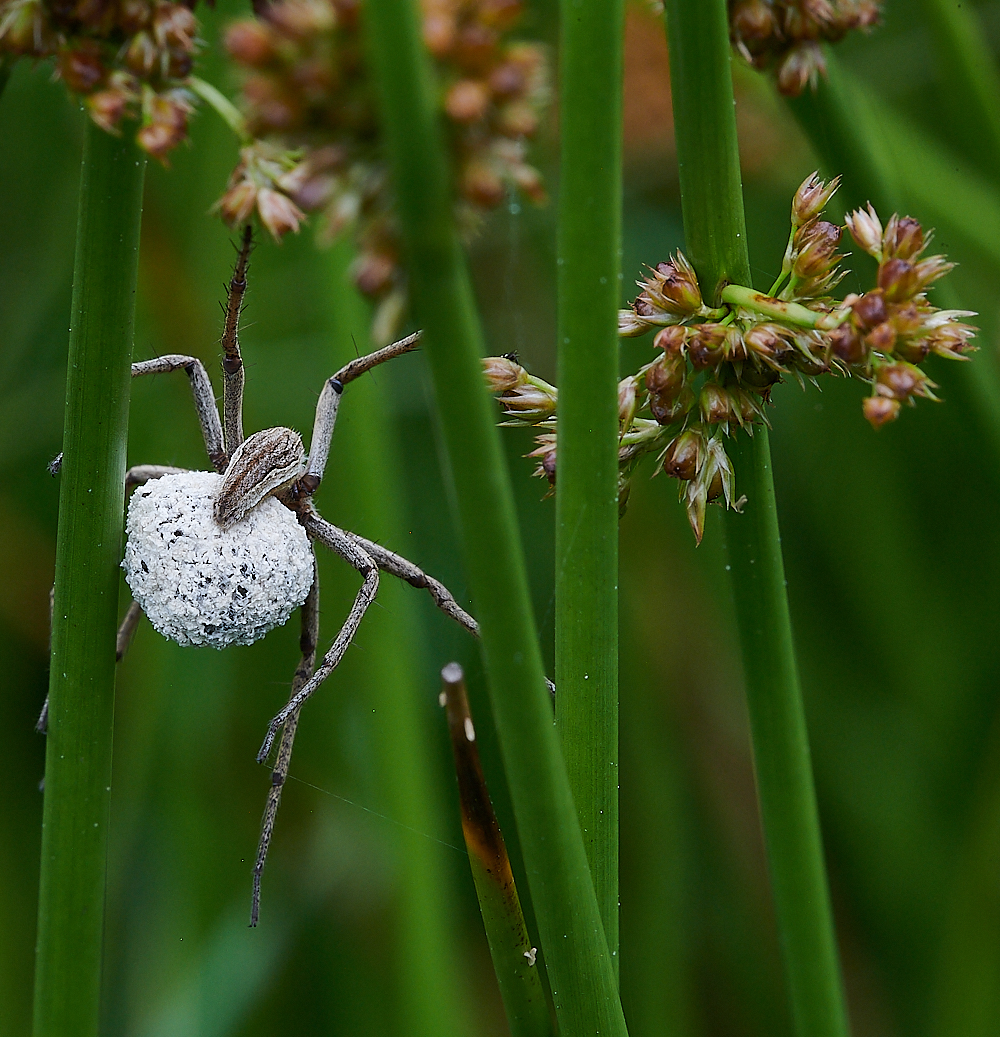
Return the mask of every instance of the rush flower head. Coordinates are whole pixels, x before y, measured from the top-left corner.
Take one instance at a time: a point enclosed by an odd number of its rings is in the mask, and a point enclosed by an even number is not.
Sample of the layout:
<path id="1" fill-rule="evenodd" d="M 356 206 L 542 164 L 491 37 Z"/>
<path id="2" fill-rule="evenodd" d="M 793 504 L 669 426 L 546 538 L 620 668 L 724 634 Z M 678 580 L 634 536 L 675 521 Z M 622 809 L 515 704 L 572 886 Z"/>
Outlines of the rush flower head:
<path id="1" fill-rule="evenodd" d="M 135 132 L 138 145 L 165 164 L 169 152 L 187 137 L 188 118 L 193 108 L 193 96 L 187 89 L 198 44 L 198 25 L 192 10 L 195 1 L 174 3 L 169 0 L 128 0 L 116 3 L 64 3 L 57 0 L 0 0 L 0 57 L 7 54 L 37 59 L 54 58 L 57 76 L 81 99 L 90 118 L 105 132 L 120 133 L 128 120 L 141 120 Z"/>
<path id="2" fill-rule="evenodd" d="M 680 494 L 697 541 L 703 536 L 706 506 L 714 500 L 738 510 L 732 466 L 725 447 L 725 437 L 753 433 L 755 426 L 766 425 L 772 387 L 790 374 L 803 384 L 830 373 L 855 376 L 872 386 L 872 394 L 862 403 L 864 417 L 877 429 L 899 417 L 903 403 L 913 406 L 918 398 L 936 401 L 935 384 L 919 366 L 930 354 L 967 361 L 976 329 L 965 321 L 971 311 L 937 309 L 924 290 L 953 267 L 942 255 L 922 258 L 931 237 L 913 217 L 892 216 L 884 228 L 873 206 L 850 214 L 846 225 L 854 240 L 879 261 L 877 280 L 867 291 L 834 298 L 833 291 L 842 276 L 838 268 L 841 228 L 821 217 L 838 181 L 824 183 L 814 173 L 798 188 L 791 209 L 791 230 L 779 277 L 768 295 L 745 286 L 722 285 L 720 309 L 706 308 L 694 270 L 680 252 L 650 271 L 631 310 L 619 313 L 619 332 L 626 337 L 652 331 L 652 359 L 619 383 L 619 504 L 622 509 L 637 466 L 645 455 L 658 451 L 657 469 L 681 481 Z M 551 426 L 557 400 L 556 389 L 504 358 L 488 358 L 492 387 L 511 425 L 525 421 Z M 547 433 L 532 456 L 542 459 L 537 473 L 554 480 L 556 440 Z"/>

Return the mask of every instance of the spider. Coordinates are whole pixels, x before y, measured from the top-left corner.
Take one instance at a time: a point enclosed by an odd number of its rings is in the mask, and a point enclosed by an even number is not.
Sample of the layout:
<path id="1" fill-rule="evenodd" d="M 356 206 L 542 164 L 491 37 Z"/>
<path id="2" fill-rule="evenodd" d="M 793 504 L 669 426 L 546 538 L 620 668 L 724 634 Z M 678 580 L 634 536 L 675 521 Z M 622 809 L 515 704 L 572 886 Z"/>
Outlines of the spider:
<path id="1" fill-rule="evenodd" d="M 253 236 L 246 225 L 229 288 L 222 339 L 224 387 L 222 423 L 206 368 L 197 357 L 166 355 L 131 365 L 132 377 L 182 370 L 188 375 L 208 457 L 217 475 L 157 465 L 133 465 L 125 475 L 126 491 L 155 481 L 152 487 L 135 491 L 129 503 L 128 538 L 123 566 L 134 597 L 118 632 L 116 651 L 119 661 L 127 650 L 144 608 L 156 629 L 180 643 L 249 643 L 287 620 L 293 608 L 301 606 L 301 658 L 293 678 L 289 702 L 273 717 L 256 759 L 263 764 L 281 731 L 253 872 L 251 927 L 258 923 L 262 875 L 289 766 L 301 708 L 339 664 L 376 594 L 381 570 L 429 592 L 439 609 L 478 637 L 478 625 L 442 584 L 396 553 L 323 519 L 311 501 L 323 478 L 342 393 L 348 384 L 374 367 L 417 348 L 419 332 L 347 364 L 325 382 L 318 401 L 308 455 L 297 432 L 287 428 L 266 429 L 244 438 L 242 420 L 244 369 L 237 333 Z M 343 626 L 317 667 L 319 587 L 313 547 L 317 543 L 335 552 L 358 571 L 364 580 Z M 259 611 L 273 605 L 272 598 L 283 598 L 283 607 L 261 623 Z M 44 730 L 47 708 L 38 723 Z M 249 611 L 252 630 L 244 626 Z M 50 468 L 58 471 L 61 455 Z M 246 587 L 259 577 L 259 587 Z"/>

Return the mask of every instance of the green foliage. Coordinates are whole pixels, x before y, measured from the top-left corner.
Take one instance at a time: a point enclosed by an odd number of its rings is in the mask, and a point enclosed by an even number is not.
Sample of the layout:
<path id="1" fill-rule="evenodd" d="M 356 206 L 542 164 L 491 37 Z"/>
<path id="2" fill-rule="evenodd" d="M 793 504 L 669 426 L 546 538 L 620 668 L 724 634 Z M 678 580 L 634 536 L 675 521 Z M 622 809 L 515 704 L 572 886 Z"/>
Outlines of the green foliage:
<path id="1" fill-rule="evenodd" d="M 873 133 L 912 158 L 902 208 L 937 229 L 937 244 L 955 261 L 960 300 L 980 313 L 982 351 L 968 364 L 936 365 L 941 398 L 875 434 L 857 413 L 864 386 L 832 379 L 822 393 L 781 385 L 769 414 L 777 508 L 825 845 L 856 1033 L 912 1037 L 987 1037 L 1000 993 L 996 892 L 998 616 L 1000 482 L 994 453 L 965 375 L 995 359 L 997 250 L 989 230 L 997 197 L 987 171 L 975 176 L 977 141 L 953 132 L 957 115 L 921 4 L 890 0 L 883 26 L 835 52 L 869 103 Z M 541 942 L 478 647 L 410 587 L 391 592 L 388 581 L 341 670 L 305 710 L 267 874 L 261 928 L 246 929 L 252 858 L 269 773 L 252 762 L 268 719 L 284 699 L 298 653 L 294 622 L 254 646 L 218 653 L 169 645 L 144 624 L 118 675 L 101 1033 L 114 1037 L 254 1037 L 272 1033 L 409 1034 L 406 1001 L 428 964 L 409 961 L 416 882 L 404 856 L 419 844 L 439 902 L 432 936 L 449 944 L 457 1026 L 477 1035 L 504 1034 L 504 1020 L 462 842 L 445 722 L 436 701 L 440 665 L 457 658 L 467 671 L 480 750 L 535 942 Z M 672 481 L 638 475 L 621 529 L 621 993 L 632 1037 L 789 1037 L 791 1025 L 755 804 L 747 723 L 720 517 L 711 507 L 704 543 L 696 550 Z M 31 730 L 48 685 L 48 616 L 59 485 L 44 469 L 60 448 L 82 121 L 46 68 L 19 62 L 0 101 L 0 181 L 7 207 L 0 235 L 0 665 L 8 779 L 0 818 L 0 1034 L 30 1033 L 44 744 Z M 449 502 L 454 487 L 440 472 L 426 355 L 414 354 L 373 373 L 345 403 L 318 506 L 334 521 L 407 554 L 470 603 Z M 227 233 L 206 214 L 237 158 L 230 132 L 207 111 L 192 122 L 192 143 L 147 172 L 134 353 L 194 352 L 218 381 L 219 300 L 233 254 Z M 248 369 L 247 428 L 289 424 L 307 433 L 321 380 L 355 348 L 330 322 L 330 269 L 306 231 L 277 248 L 263 240 L 254 254 L 243 337 Z M 494 214 L 471 251 L 470 273 L 490 353 L 517 349 L 530 369 L 555 382 L 555 207 Z M 666 72 L 649 53 L 630 51 L 622 272 L 626 286 L 684 241 L 669 127 L 655 120 Z M 789 193 L 820 161 L 758 78 L 734 61 L 752 283 L 769 286 L 786 240 Z M 504 439 L 546 672 L 553 674 L 553 505 L 530 477 L 530 434 L 509 429 Z M 167 376 L 134 383 L 128 461 L 206 466 L 187 386 Z M 409 756 L 393 761 L 399 724 L 373 659 L 393 647 L 383 627 L 411 607 L 416 649 L 403 652 L 427 788 L 401 790 Z M 323 644 L 328 644 L 357 587 L 357 577 L 336 559 L 323 556 Z M 374 458 L 360 477 L 352 430 L 378 420 L 398 472 L 398 491 Z M 206 46 L 197 73 L 233 96 L 233 85 L 214 56 L 219 24 L 242 11 L 223 1 L 217 14 L 203 10 Z M 629 47 L 658 37 L 658 24 L 631 12 Z M 623 344 L 623 373 L 653 358 L 646 340 Z M 553 38 L 553 4 L 529 9 L 541 36 Z M 858 151 L 838 144 L 829 161 L 846 174 Z M 656 88 L 637 86 L 636 67 L 660 68 Z M 377 501 L 358 495 L 353 478 L 375 480 Z M 555 185 L 552 143 L 538 158 Z M 868 179 L 855 192 L 883 207 Z M 989 7 L 983 40 L 996 47 Z M 638 135 L 636 109 L 651 129 Z"/>

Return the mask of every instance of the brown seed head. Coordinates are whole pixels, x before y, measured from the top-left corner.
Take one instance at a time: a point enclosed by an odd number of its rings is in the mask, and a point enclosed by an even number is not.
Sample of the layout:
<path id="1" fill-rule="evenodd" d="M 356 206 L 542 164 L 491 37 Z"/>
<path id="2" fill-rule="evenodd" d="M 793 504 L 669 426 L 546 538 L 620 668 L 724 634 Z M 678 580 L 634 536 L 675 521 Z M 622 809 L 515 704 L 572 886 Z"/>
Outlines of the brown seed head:
<path id="1" fill-rule="evenodd" d="M 654 348 L 662 349 L 667 355 L 677 355 L 681 354 L 690 334 L 690 329 L 680 325 L 672 325 L 661 329 L 652 340 Z"/>
<path id="2" fill-rule="evenodd" d="M 462 195 L 471 202 L 485 208 L 493 208 L 501 203 L 505 195 L 504 185 L 502 179 L 491 165 L 485 161 L 474 159 L 466 165 L 460 181 Z"/>
<path id="3" fill-rule="evenodd" d="M 148 120 L 140 129 L 136 137 L 137 143 L 153 157 L 165 163 L 167 154 L 187 137 L 187 119 L 192 109 L 191 104 L 178 91 L 163 95 L 154 95 L 144 103 L 144 116 Z"/>
<path id="4" fill-rule="evenodd" d="M 683 480 L 692 480 L 697 473 L 701 457 L 704 451 L 704 437 L 699 431 L 689 429 L 681 433 L 669 443 L 663 456 L 662 468 L 667 475 Z"/>
<path id="5" fill-rule="evenodd" d="M 727 326 L 715 323 L 704 323 L 694 328 L 687 344 L 687 352 L 692 364 L 696 370 L 700 370 L 718 365 L 724 358 L 723 346 L 728 330 Z"/>
<path id="6" fill-rule="evenodd" d="M 896 342 L 896 330 L 891 321 L 885 321 L 874 328 L 866 337 L 866 342 L 871 349 L 884 354 L 891 353 Z"/>
<path id="7" fill-rule="evenodd" d="M 686 385 L 675 395 L 668 393 L 662 396 L 650 394 L 649 403 L 650 411 L 655 421 L 662 426 L 667 426 L 682 420 L 691 412 L 695 405 L 694 392 Z"/>
<path id="8" fill-rule="evenodd" d="M 223 220 L 230 227 L 243 223 L 249 218 L 255 207 L 257 199 L 257 188 L 250 180 L 244 180 L 229 188 L 218 203 L 218 209 Z"/>
<path id="9" fill-rule="evenodd" d="M 480 80 L 464 79 L 453 84 L 445 95 L 444 106 L 446 114 L 453 120 L 460 123 L 473 123 L 483 118 L 490 103 L 490 94 L 487 85 Z"/>
<path id="10" fill-rule="evenodd" d="M 849 366 L 860 364 L 867 354 L 866 346 L 859 334 L 849 322 L 846 322 L 826 335 L 827 345 L 833 355 L 843 363 Z"/>
<path id="11" fill-rule="evenodd" d="M 662 398 L 664 403 L 668 399 L 675 397 L 684 384 L 687 369 L 685 359 L 678 353 L 665 354 L 662 359 L 648 368 L 645 374 L 645 382 L 647 390 L 652 394 Z"/>
<path id="12" fill-rule="evenodd" d="M 802 93 L 807 85 L 814 88 L 821 72 L 825 74 L 826 70 L 822 52 L 816 44 L 811 42 L 799 45 L 788 51 L 778 66 L 777 75 L 778 90 L 785 96 L 795 97 Z"/>
<path id="13" fill-rule="evenodd" d="M 870 202 L 866 210 L 858 209 L 847 215 L 845 219 L 846 226 L 856 244 L 874 258 L 881 260 L 882 238 L 882 226 L 877 214 Z"/>
<path id="14" fill-rule="evenodd" d="M 630 376 L 620 380 L 618 388 L 618 409 L 620 425 L 623 431 L 627 431 L 636 415 L 639 379 L 635 376 Z"/>
<path id="15" fill-rule="evenodd" d="M 527 382 L 528 374 L 526 370 L 514 360 L 504 356 L 498 357 L 487 357 L 482 360 L 484 374 L 490 392 L 497 393 L 510 390 Z"/>
<path id="16" fill-rule="evenodd" d="M 883 396 L 877 395 L 865 398 L 863 402 L 863 410 L 864 416 L 875 429 L 895 420 L 899 414 L 901 405 L 898 400 L 887 398 Z"/>
<path id="17" fill-rule="evenodd" d="M 397 265 L 394 257 L 382 252 L 365 251 L 358 256 L 352 272 L 354 283 L 361 293 L 371 298 L 375 298 L 387 291 L 393 283 Z"/>
<path id="18" fill-rule="evenodd" d="M 833 264 L 841 257 L 836 254 L 836 249 L 840 239 L 841 231 L 840 227 L 825 221 L 817 220 L 801 227 L 794 237 L 797 254 L 793 262 L 793 275 L 801 281 L 817 280 L 829 272 Z"/>
<path id="19" fill-rule="evenodd" d="M 916 268 L 908 261 L 896 258 L 892 258 L 881 263 L 878 272 L 878 286 L 883 290 L 886 301 L 890 303 L 899 303 L 910 299 L 919 291 L 920 283 Z"/>
<path id="20" fill-rule="evenodd" d="M 819 216 L 832 196 L 840 186 L 841 179 L 839 175 L 827 184 L 815 172 L 803 181 L 793 198 L 791 212 L 791 220 L 793 227 L 801 227 Z"/>
<path id="21" fill-rule="evenodd" d="M 226 28 L 224 36 L 224 46 L 232 58 L 239 63 L 252 68 L 261 68 L 274 59 L 275 53 L 271 32 L 265 23 L 247 19 L 234 22 Z"/>
<path id="22" fill-rule="evenodd" d="M 680 315 L 689 315 L 698 312 L 703 304 L 699 285 L 693 268 L 679 250 L 669 262 L 658 263 L 651 279 L 646 282 L 647 290 L 654 303 L 659 303 L 662 310 Z"/>
<path id="23" fill-rule="evenodd" d="M 305 219 L 305 214 L 285 195 L 270 188 L 261 188 L 257 194 L 257 210 L 262 223 L 277 242 L 288 232 L 298 232 L 300 223 Z"/>
<path id="24" fill-rule="evenodd" d="M 773 35 L 776 28 L 771 6 L 763 0 L 739 0 L 730 10 L 730 29 L 734 37 L 742 42 L 749 44 L 761 43 Z"/>
<path id="25" fill-rule="evenodd" d="M 95 91 L 86 97 L 84 103 L 92 120 L 106 132 L 116 134 L 120 120 L 126 115 L 129 106 L 136 98 L 134 92 L 127 87 L 114 81 L 107 89 Z"/>
<path id="26" fill-rule="evenodd" d="M 921 225 L 918 221 L 908 216 L 900 218 L 897 214 L 893 214 L 888 223 L 883 234 L 882 247 L 884 257 L 911 260 L 919 256 L 927 244 Z"/>
<path id="27" fill-rule="evenodd" d="M 898 400 L 905 400 L 913 396 L 933 396 L 930 390 L 935 385 L 916 365 L 901 361 L 884 365 L 878 369 L 876 376 L 876 391 L 879 395 Z"/>
<path id="28" fill-rule="evenodd" d="M 739 412 L 732 395 L 728 390 L 713 382 L 706 382 L 701 391 L 699 398 L 699 409 L 702 421 L 706 424 L 726 423 L 736 419 Z"/>
<path id="29" fill-rule="evenodd" d="M 61 50 L 58 57 L 58 67 L 60 75 L 72 91 L 83 94 L 89 93 L 102 83 L 107 71 L 103 64 L 100 45 L 96 40 L 82 39 L 74 47 Z"/>
<path id="30" fill-rule="evenodd" d="M 855 321 L 861 330 L 867 331 L 886 320 L 887 316 L 884 294 L 880 289 L 876 289 L 862 296 L 851 299 L 850 303 Z"/>

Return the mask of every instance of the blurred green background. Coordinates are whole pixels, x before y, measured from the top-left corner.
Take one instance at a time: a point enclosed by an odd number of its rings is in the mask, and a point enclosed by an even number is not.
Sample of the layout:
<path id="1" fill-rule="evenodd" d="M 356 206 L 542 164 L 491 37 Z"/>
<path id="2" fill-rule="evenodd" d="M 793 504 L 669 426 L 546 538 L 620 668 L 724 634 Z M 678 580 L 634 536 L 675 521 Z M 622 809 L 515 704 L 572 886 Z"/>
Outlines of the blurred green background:
<path id="1" fill-rule="evenodd" d="M 516 843 L 475 645 L 417 592 L 384 582 L 379 599 L 342 666 L 305 711 L 264 884 L 262 926 L 248 930 L 250 872 L 269 773 L 253 759 L 269 718 L 284 701 L 298 654 L 295 621 L 249 649 L 179 649 L 143 624 L 119 673 L 102 1033 L 116 1037 L 241 1037 L 265 1033 L 503 1035 L 506 1031 L 463 846 L 437 671 L 455 657 L 467 668 L 485 766 L 518 870 Z M 862 384 L 825 378 L 822 392 L 786 384 L 775 393 L 772 443 L 787 571 L 844 969 L 856 1037 L 976 1037 L 1000 1033 L 1000 558 L 996 443 L 957 364 L 930 365 L 946 402 L 922 404 L 876 435 L 861 418 Z M 621 529 L 622 990 L 632 1035 L 779 1037 L 790 1032 L 756 807 L 720 525 L 714 512 L 703 546 L 696 551 L 672 481 L 638 476 Z M 19 64 L 0 102 L 0 665 L 0 720 L 9 752 L 0 816 L 0 1035 L 29 1032 L 44 741 L 32 731 L 47 685 L 47 597 L 52 578 L 58 484 L 44 469 L 59 448 L 82 118 L 48 68 Z M 417 354 L 381 369 L 347 394 L 319 506 L 328 517 L 413 558 L 466 601 L 424 360 Z M 208 212 L 236 159 L 236 143 L 213 113 L 203 111 L 167 169 L 149 166 L 143 228 L 135 359 L 179 351 L 202 357 L 218 383 L 219 304 L 233 255 L 229 234 Z M 363 314 L 344 312 L 343 254 L 317 252 L 309 229 L 279 247 L 262 239 L 254 256 L 244 326 L 248 430 L 285 423 L 307 432 L 322 379 L 362 347 Z M 937 142 L 954 178 L 947 203 L 989 233 L 1000 172 L 982 164 L 976 126 L 965 122 L 920 3 L 889 0 L 881 29 L 838 50 L 896 130 L 902 117 Z M 633 7 L 627 28 L 625 284 L 683 242 L 661 25 L 644 7 Z M 470 254 L 490 351 L 516 351 L 536 374 L 554 375 L 554 211 L 512 203 L 489 220 Z M 736 68 L 751 255 L 758 287 L 767 287 L 781 263 L 790 194 L 817 161 L 764 79 Z M 133 384 L 129 461 L 206 467 L 186 379 L 162 376 Z M 506 432 L 545 655 L 551 672 L 553 505 L 530 475 L 530 432 Z M 999 248 L 938 222 L 937 247 L 962 264 L 955 281 L 983 327 L 976 364 L 996 365 Z M 336 559 L 321 557 L 323 645 L 338 631 L 358 578 Z M 235 83 L 213 52 L 218 28 L 245 8 L 227 0 L 203 17 L 202 75 L 231 93 Z M 526 33 L 554 40 L 554 8 L 548 2 L 531 9 Z M 1000 41 L 1000 4 L 978 9 L 992 47 Z M 623 346 L 623 374 L 651 355 L 645 339 Z M 539 161 L 555 188 L 554 131 L 539 144 Z"/>

